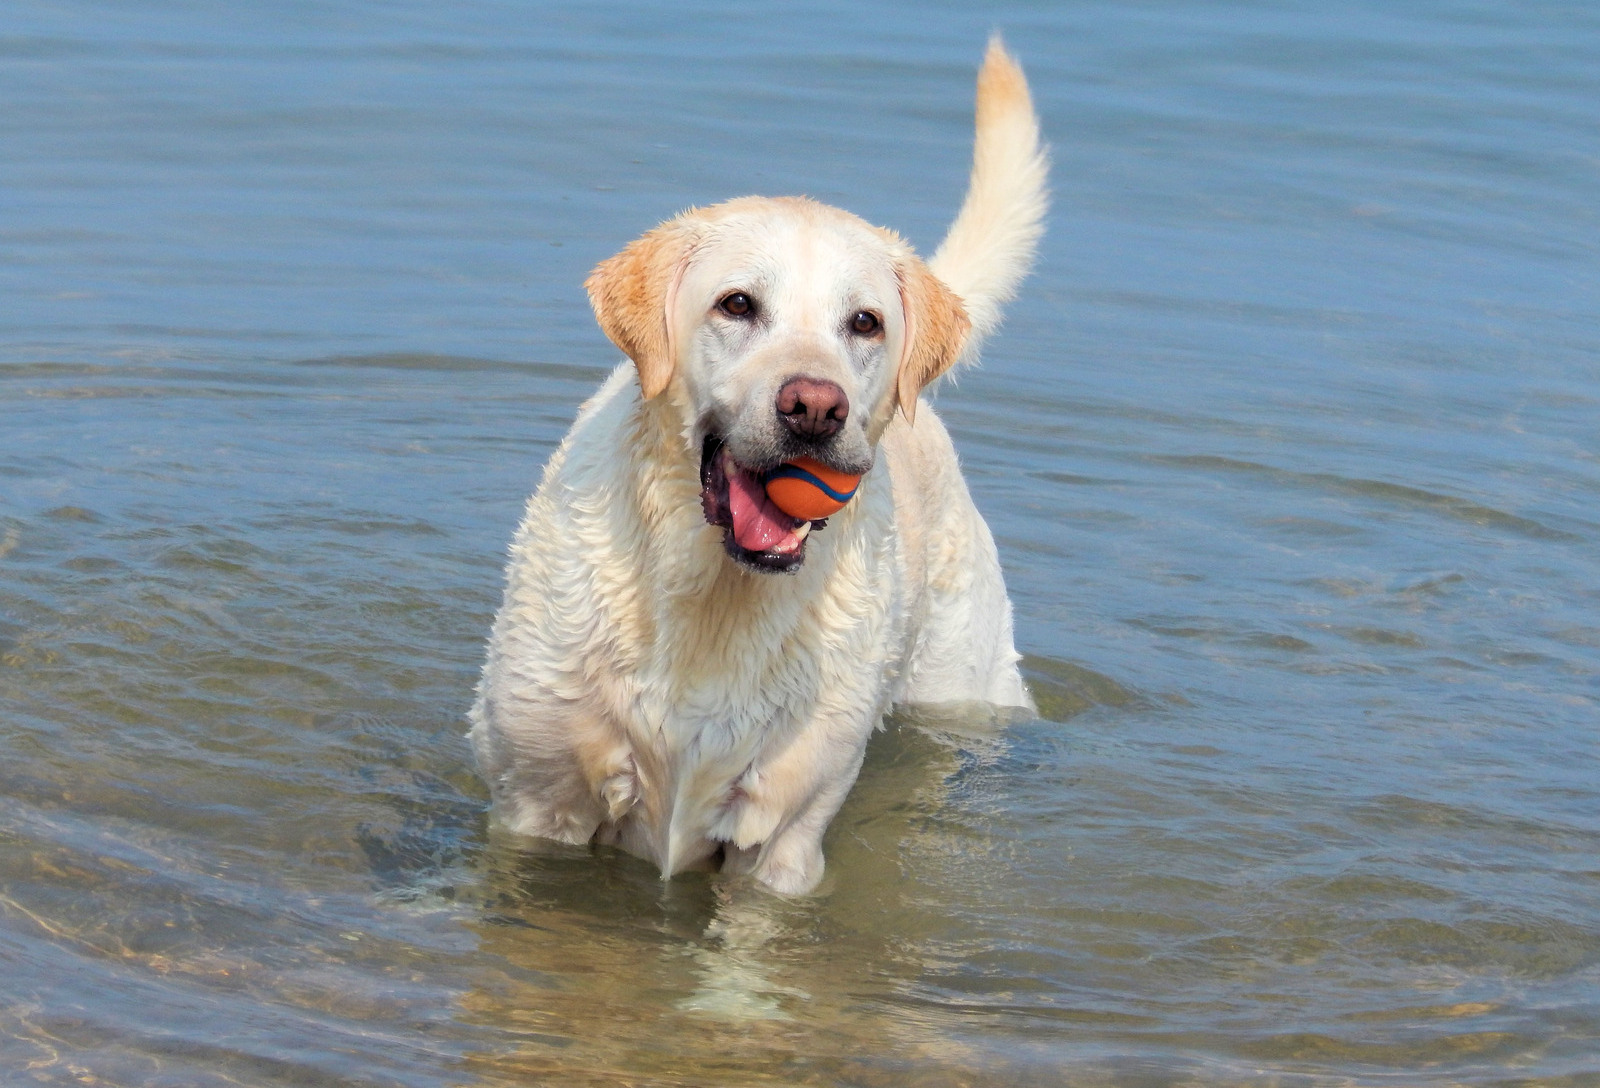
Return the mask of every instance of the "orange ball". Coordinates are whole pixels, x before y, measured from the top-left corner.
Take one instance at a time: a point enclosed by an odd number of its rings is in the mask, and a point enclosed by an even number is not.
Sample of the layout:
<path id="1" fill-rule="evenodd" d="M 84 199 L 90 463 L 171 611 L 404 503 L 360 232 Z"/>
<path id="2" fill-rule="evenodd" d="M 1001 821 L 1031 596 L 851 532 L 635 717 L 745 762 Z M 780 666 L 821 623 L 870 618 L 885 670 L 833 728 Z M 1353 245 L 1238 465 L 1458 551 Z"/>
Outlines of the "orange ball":
<path id="1" fill-rule="evenodd" d="M 794 517 L 806 520 L 820 520 L 838 512 L 853 496 L 862 477 L 839 472 L 809 458 L 801 458 L 779 466 L 768 473 L 765 480 L 767 496 L 776 507 Z"/>

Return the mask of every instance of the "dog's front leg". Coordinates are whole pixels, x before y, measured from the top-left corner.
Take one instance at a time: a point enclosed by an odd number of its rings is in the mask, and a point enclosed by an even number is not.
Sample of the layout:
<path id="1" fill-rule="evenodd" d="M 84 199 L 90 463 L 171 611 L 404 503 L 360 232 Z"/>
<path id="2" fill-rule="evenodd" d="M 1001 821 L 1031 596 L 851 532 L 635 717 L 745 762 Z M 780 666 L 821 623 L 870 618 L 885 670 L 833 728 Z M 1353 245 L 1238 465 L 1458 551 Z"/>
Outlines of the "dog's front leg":
<path id="1" fill-rule="evenodd" d="M 473 728 L 469 734 L 481 771 L 491 787 L 498 821 L 515 833 L 577 845 L 589 842 L 599 829 L 617 824 L 639 801 L 638 775 L 633 755 L 618 729 L 602 714 L 575 703 L 548 698 L 492 699 L 484 696 L 472 710 Z"/>
<path id="2" fill-rule="evenodd" d="M 812 891 L 822 879 L 825 865 L 822 838 L 860 772 L 867 739 L 882 713 L 874 713 L 844 725 L 836 721 L 814 721 L 779 756 L 743 780 L 751 810 L 744 826 L 764 824 L 772 829 L 758 841 L 747 835 L 725 846 L 724 872 L 745 873 L 782 895 L 800 895 Z"/>
<path id="3" fill-rule="evenodd" d="M 825 865 L 821 841 L 828 825 L 841 804 L 848 787 L 836 791 L 837 796 L 821 797 L 760 848 L 751 871 L 754 878 L 782 895 L 801 895 L 812 891 L 822 879 Z"/>

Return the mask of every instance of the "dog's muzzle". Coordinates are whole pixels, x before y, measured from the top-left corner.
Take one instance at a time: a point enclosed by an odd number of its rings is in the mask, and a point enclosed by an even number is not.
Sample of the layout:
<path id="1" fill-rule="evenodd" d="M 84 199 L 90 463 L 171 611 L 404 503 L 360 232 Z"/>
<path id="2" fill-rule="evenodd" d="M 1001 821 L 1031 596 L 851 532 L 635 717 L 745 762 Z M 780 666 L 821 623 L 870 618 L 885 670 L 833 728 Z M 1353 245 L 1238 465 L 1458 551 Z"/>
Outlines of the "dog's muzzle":
<path id="1" fill-rule="evenodd" d="M 792 572 L 803 563 L 806 540 L 811 530 L 822 527 L 826 520 L 807 521 L 782 512 L 767 498 L 762 473 L 737 464 L 720 436 L 708 435 L 703 442 L 701 472 L 703 513 L 708 524 L 724 529 L 724 547 L 733 559 L 753 569 L 768 572 Z"/>

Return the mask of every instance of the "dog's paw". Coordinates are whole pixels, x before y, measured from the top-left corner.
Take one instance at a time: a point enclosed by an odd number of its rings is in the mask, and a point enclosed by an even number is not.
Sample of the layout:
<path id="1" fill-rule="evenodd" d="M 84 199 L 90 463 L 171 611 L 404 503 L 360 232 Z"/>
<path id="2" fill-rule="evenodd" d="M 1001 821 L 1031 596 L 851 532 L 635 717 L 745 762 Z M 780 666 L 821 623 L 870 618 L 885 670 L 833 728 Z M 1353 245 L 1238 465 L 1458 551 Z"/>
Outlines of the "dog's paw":
<path id="1" fill-rule="evenodd" d="M 780 840 L 763 850 L 751 873 L 754 878 L 780 895 L 795 896 L 807 894 L 816 888 L 824 873 L 825 864 L 820 842 L 798 842 L 791 840 Z"/>

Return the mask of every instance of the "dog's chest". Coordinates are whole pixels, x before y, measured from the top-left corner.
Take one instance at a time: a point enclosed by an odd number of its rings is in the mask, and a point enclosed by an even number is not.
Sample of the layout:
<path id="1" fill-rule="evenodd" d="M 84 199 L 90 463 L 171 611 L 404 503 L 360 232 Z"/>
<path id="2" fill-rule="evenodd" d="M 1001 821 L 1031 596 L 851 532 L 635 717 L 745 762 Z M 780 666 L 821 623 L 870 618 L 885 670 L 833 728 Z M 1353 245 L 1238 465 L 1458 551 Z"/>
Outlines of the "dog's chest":
<path id="1" fill-rule="evenodd" d="M 811 556 L 797 575 L 765 575 L 741 571 L 718 554 L 716 574 L 700 582 L 684 579 L 685 591 L 630 602 L 641 613 L 618 628 L 632 632 L 634 644 L 609 658 L 612 669 L 620 659 L 631 662 L 630 705 L 621 708 L 630 743 L 650 747 L 685 776 L 699 764 L 758 764 L 767 750 L 787 744 L 796 730 L 818 717 L 868 717 L 884 699 L 900 658 L 905 634 L 895 598 L 900 594 L 890 539 L 857 532 L 839 535 Z"/>

